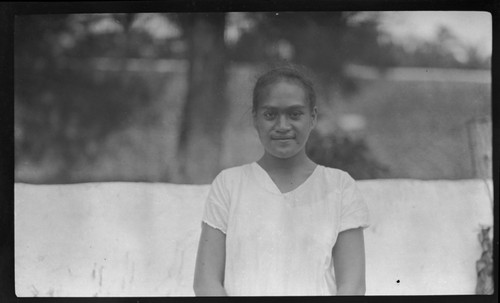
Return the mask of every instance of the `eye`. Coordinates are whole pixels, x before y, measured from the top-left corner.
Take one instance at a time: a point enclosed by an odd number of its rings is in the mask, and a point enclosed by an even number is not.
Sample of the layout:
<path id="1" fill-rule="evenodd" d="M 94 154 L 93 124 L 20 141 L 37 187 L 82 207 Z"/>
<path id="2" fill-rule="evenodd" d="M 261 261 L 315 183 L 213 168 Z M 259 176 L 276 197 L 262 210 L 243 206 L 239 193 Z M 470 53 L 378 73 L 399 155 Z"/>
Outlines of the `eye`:
<path id="1" fill-rule="evenodd" d="M 263 113 L 264 118 L 268 120 L 271 120 L 275 118 L 276 114 L 276 113 L 269 111 L 267 111 Z"/>
<path id="2" fill-rule="evenodd" d="M 303 113 L 300 111 L 294 111 L 289 114 L 291 118 L 297 120 L 295 119 L 299 119 Z"/>

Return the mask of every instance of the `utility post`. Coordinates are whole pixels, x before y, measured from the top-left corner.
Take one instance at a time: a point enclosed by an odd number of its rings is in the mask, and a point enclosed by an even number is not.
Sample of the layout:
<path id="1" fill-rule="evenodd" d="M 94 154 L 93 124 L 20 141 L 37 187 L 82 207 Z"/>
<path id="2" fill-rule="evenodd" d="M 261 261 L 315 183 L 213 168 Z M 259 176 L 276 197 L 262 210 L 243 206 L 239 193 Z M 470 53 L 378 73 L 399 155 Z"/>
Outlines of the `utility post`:
<path id="1" fill-rule="evenodd" d="M 467 123 L 467 127 L 471 156 L 474 178 L 487 179 L 492 179 L 492 123 L 490 118 L 482 117 L 484 118 L 476 118 L 471 120 Z"/>

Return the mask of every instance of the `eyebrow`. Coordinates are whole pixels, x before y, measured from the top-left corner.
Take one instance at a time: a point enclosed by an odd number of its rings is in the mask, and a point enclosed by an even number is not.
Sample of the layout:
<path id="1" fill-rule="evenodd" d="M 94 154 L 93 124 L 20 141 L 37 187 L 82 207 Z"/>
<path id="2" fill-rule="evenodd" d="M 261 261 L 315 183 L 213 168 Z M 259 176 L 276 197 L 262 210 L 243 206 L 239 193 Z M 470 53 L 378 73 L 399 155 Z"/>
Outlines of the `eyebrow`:
<path id="1" fill-rule="evenodd" d="M 283 108 L 285 109 L 289 109 L 291 110 L 300 109 L 298 110 L 302 109 L 302 110 L 306 108 L 306 106 L 300 105 L 293 105 L 291 106 Z M 280 109 L 280 107 L 268 106 L 269 105 L 265 105 L 261 106 L 261 109 L 265 110 L 272 109 L 270 110 Z"/>

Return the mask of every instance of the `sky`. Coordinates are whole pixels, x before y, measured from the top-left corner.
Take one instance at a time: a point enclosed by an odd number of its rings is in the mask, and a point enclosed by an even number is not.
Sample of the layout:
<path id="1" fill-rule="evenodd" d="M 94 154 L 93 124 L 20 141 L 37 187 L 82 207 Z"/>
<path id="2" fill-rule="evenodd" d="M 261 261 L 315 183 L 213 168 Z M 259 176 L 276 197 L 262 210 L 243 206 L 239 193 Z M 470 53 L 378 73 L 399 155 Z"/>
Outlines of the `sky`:
<path id="1" fill-rule="evenodd" d="M 433 39 L 438 28 L 442 25 L 447 27 L 464 43 L 468 45 L 474 45 L 478 47 L 479 53 L 483 56 L 490 56 L 492 53 L 492 16 L 487 12 L 449 11 L 399 11 L 395 12 L 381 12 L 381 29 L 391 35 L 395 41 L 410 43 L 413 37 L 424 39 Z"/>

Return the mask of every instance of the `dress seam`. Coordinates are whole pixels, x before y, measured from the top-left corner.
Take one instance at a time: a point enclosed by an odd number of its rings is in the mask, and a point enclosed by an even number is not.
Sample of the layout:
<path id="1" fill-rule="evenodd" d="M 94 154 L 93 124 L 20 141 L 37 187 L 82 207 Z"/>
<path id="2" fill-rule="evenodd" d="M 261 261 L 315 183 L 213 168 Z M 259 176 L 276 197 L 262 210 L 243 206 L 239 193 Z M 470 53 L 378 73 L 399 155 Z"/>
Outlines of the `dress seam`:
<path id="1" fill-rule="evenodd" d="M 226 231 L 225 231 L 220 227 L 215 224 L 214 224 L 211 222 L 207 221 L 207 219 L 202 219 L 202 222 L 206 223 L 208 225 L 213 228 L 220 230 L 222 233 L 227 234 Z"/>

